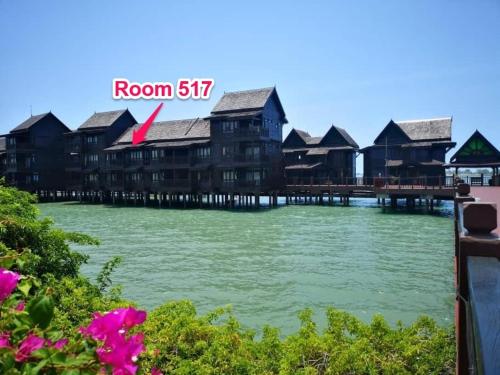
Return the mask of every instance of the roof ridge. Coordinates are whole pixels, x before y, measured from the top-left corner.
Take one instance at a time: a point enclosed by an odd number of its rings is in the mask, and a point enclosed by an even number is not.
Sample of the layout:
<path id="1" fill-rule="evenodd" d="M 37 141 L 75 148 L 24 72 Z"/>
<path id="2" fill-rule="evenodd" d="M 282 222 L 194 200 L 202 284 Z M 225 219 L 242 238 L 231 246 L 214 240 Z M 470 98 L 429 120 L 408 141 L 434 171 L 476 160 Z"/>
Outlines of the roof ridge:
<path id="1" fill-rule="evenodd" d="M 184 134 L 186 136 L 191 131 L 192 127 L 196 124 L 199 119 L 199 117 L 198 117 L 194 119 L 191 119 L 191 122 L 188 128 Z"/>
<path id="2" fill-rule="evenodd" d="M 252 89 L 244 90 L 230 91 L 224 92 L 224 95 L 228 94 L 232 94 L 245 93 L 258 91 L 269 90 L 275 89 L 275 87 L 264 87 L 262 88 Z"/>
<path id="3" fill-rule="evenodd" d="M 452 116 L 447 116 L 447 117 L 429 118 L 425 119 L 421 119 L 403 120 L 391 120 L 397 124 L 400 123 L 418 122 L 429 121 L 448 120 L 452 120 Z"/>

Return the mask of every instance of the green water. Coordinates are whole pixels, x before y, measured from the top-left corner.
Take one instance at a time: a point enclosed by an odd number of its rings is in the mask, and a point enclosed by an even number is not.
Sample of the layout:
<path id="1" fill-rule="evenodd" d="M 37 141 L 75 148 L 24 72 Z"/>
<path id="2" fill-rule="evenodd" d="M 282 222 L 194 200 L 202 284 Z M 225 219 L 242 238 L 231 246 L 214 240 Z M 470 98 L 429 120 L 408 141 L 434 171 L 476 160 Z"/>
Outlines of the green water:
<path id="1" fill-rule="evenodd" d="M 247 212 L 216 210 L 180 210 L 133 207 L 114 207 L 73 203 L 49 203 L 40 205 L 43 214 L 53 217 L 57 225 L 68 230 L 85 232 L 102 240 L 101 247 L 76 247 L 91 256 L 90 261 L 83 269 L 83 273 L 94 279 L 105 261 L 118 254 L 125 260 L 112 277 L 115 282 L 123 285 L 124 296 L 136 300 L 142 306 L 149 309 L 171 299 L 192 299 L 200 312 L 205 312 L 219 306 L 231 304 L 235 314 L 246 327 L 258 328 L 267 323 L 280 328 L 285 335 L 298 328 L 297 311 L 307 307 L 313 308 L 320 327 L 325 325 L 324 311 L 327 306 L 334 306 L 351 312 L 368 321 L 374 313 L 382 313 L 392 324 L 398 320 L 409 323 L 421 314 L 428 314 L 442 324 L 451 323 L 453 314 L 453 230 L 450 205 L 443 207 L 434 215 L 402 210 L 395 213 L 384 212 L 370 200 L 353 200 L 351 207 L 288 206 L 276 209 Z"/>

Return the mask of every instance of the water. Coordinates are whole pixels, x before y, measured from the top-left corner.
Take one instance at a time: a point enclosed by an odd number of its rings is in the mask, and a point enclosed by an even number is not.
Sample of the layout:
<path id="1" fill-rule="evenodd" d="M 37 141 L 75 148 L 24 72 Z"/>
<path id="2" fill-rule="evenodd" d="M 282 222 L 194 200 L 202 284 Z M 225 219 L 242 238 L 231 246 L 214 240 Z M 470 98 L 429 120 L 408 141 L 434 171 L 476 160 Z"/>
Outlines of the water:
<path id="1" fill-rule="evenodd" d="M 298 328 L 297 312 L 306 307 L 314 308 L 316 320 L 322 328 L 325 323 L 324 311 L 328 305 L 352 312 L 365 321 L 381 312 L 392 324 L 398 320 L 409 323 L 422 314 L 427 314 L 442 324 L 452 323 L 454 298 L 453 277 L 453 230 L 451 205 L 446 205 L 433 215 L 403 210 L 389 213 L 375 206 L 374 200 L 353 199 L 351 207 L 290 206 L 251 212 L 216 210 L 181 210 L 132 207 L 114 207 L 73 203 L 49 203 L 40 205 L 43 214 L 53 217 L 57 225 L 67 230 L 83 232 L 99 238 L 103 243 L 98 247 L 74 247 L 79 251 L 90 254 L 90 262 L 82 268 L 83 273 L 94 279 L 104 263 L 115 255 L 123 256 L 123 262 L 113 275 L 114 282 L 123 285 L 124 296 L 136 301 L 143 307 L 150 309 L 172 299 L 192 299 L 201 314 L 219 306 L 232 305 L 233 311 L 244 326 L 255 328 L 268 324 L 281 328 L 283 334 L 291 333 Z"/>

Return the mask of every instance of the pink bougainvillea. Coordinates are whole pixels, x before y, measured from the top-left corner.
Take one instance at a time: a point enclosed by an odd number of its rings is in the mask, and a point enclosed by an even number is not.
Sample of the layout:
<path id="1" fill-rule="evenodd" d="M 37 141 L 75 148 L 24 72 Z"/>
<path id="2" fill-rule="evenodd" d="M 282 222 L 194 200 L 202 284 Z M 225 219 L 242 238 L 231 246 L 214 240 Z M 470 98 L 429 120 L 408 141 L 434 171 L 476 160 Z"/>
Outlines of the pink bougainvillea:
<path id="1" fill-rule="evenodd" d="M 15 310 L 18 311 L 24 311 L 25 307 L 25 303 L 24 301 L 20 301 L 16 307 Z"/>
<path id="2" fill-rule="evenodd" d="M 112 336 L 116 333 L 124 333 L 133 327 L 144 322 L 146 318 L 146 311 L 137 310 L 131 306 L 127 308 L 119 308 L 111 311 L 103 315 L 95 312 L 93 321 L 86 327 L 81 328 L 81 332 L 85 335 L 89 336 L 96 340 L 106 341 L 107 337 Z"/>
<path id="3" fill-rule="evenodd" d="M 138 368 L 136 364 L 139 355 L 144 351 L 143 338 L 143 334 L 137 334 L 127 338 L 121 334 L 117 334 L 110 337 L 108 341 L 101 348 L 97 349 L 97 354 L 101 363 L 112 366 L 113 370 L 113 374 L 135 374 Z"/>
<path id="4" fill-rule="evenodd" d="M 14 272 L 5 269 L 0 267 L 0 302 L 3 302 L 12 292 L 15 289 L 20 278 L 20 275 Z"/>
<path id="5" fill-rule="evenodd" d="M 97 349 L 96 352 L 100 362 L 104 365 L 111 366 L 114 375 L 134 375 L 137 371 L 138 367 L 136 364 L 138 357 L 144 350 L 143 340 L 144 338 L 142 333 L 127 337 L 128 330 L 144 322 L 147 315 L 145 311 L 136 310 L 134 307 L 127 308 L 119 308 L 104 314 L 95 313 L 92 322 L 86 327 L 80 329 L 81 333 L 94 339 L 102 342 L 102 346 Z"/>
<path id="6" fill-rule="evenodd" d="M 0 333 L 0 348 L 9 348 L 11 347 L 10 342 L 10 333 Z"/>
<path id="7" fill-rule="evenodd" d="M 31 357 L 32 352 L 40 349 L 45 345 L 45 340 L 33 334 L 29 334 L 20 344 L 15 356 L 15 360 L 18 362 L 23 362 L 27 360 Z"/>

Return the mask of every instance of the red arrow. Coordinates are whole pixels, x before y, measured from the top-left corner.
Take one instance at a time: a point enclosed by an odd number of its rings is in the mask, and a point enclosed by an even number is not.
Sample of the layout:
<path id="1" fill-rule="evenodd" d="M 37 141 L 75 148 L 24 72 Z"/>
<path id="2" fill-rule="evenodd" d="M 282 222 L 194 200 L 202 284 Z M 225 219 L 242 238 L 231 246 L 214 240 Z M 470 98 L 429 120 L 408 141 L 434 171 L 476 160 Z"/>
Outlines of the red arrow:
<path id="1" fill-rule="evenodd" d="M 132 144 L 135 145 L 144 142 L 147 133 L 154 120 L 163 106 L 163 103 L 160 103 L 159 105 L 146 121 L 143 125 L 140 126 L 138 130 L 133 130 L 132 139 Z"/>

